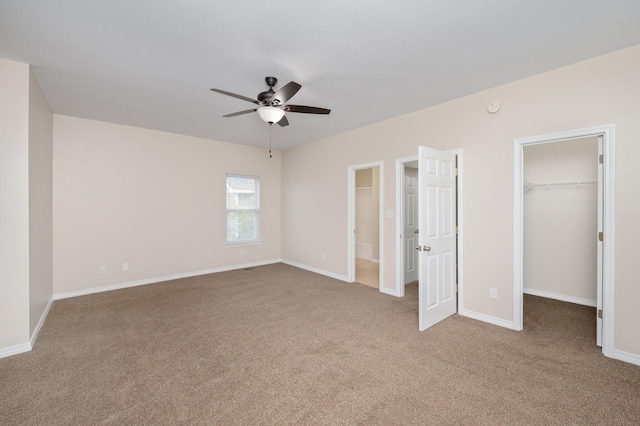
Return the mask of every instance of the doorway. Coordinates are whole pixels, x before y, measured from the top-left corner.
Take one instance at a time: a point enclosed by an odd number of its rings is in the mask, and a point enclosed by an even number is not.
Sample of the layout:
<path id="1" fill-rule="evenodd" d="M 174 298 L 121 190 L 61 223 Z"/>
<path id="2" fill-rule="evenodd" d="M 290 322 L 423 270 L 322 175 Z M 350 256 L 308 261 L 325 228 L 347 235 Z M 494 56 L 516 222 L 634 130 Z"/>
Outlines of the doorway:
<path id="1" fill-rule="evenodd" d="M 355 228 L 356 232 L 356 273 L 355 278 L 356 282 L 377 288 L 379 287 L 379 208 L 379 169 L 371 168 L 356 170 L 356 198 L 355 202 L 356 220 Z"/>
<path id="2" fill-rule="evenodd" d="M 382 291 L 383 267 L 382 208 L 382 189 L 380 184 L 383 180 L 382 162 L 376 162 L 357 165 L 348 167 L 349 216 L 348 225 L 348 239 L 349 245 L 348 254 L 349 282 L 356 282 L 376 288 Z"/>
<path id="3" fill-rule="evenodd" d="M 586 337 L 581 342 L 589 342 L 589 329 L 594 326 L 596 345 L 601 346 L 601 324 L 595 320 L 601 282 L 598 278 L 601 266 L 597 263 L 600 242 L 598 241 L 599 195 L 598 161 L 600 137 L 592 136 L 548 143 L 525 146 L 523 154 L 523 272 L 523 291 L 525 295 L 523 303 L 524 314 L 523 325 L 529 330 L 534 326 L 544 324 L 571 338 L 579 328 Z M 564 315 L 565 321 L 553 321 L 547 324 L 543 321 L 555 315 Z M 539 314 L 546 311 L 547 315 L 543 317 Z M 569 315 L 575 309 L 575 315 Z M 568 303 L 584 307 L 573 306 Z"/>
<path id="4" fill-rule="evenodd" d="M 418 222 L 419 203 L 418 178 L 419 169 L 418 156 L 396 159 L 396 204 L 397 220 L 396 224 L 399 236 L 396 252 L 396 278 L 397 290 L 395 295 L 399 297 L 405 297 L 407 285 L 416 287 L 411 292 L 417 299 L 417 285 L 419 270 L 418 252 L 415 248 L 418 244 L 419 229 Z"/>
<path id="5" fill-rule="evenodd" d="M 513 329 L 523 330 L 524 256 L 524 220 L 523 216 L 524 210 L 523 202 L 524 194 L 524 147 L 590 137 L 601 138 L 601 149 L 598 160 L 599 164 L 598 179 L 599 192 L 598 201 L 599 221 L 598 231 L 593 237 L 599 240 L 597 260 L 598 271 L 596 275 L 602 284 L 597 290 L 597 319 L 602 330 L 602 350 L 605 356 L 614 357 L 614 274 L 615 256 L 614 252 L 615 242 L 615 206 L 614 202 L 615 186 L 615 149 L 614 124 L 596 127 L 518 139 L 514 139 L 514 284 Z"/>

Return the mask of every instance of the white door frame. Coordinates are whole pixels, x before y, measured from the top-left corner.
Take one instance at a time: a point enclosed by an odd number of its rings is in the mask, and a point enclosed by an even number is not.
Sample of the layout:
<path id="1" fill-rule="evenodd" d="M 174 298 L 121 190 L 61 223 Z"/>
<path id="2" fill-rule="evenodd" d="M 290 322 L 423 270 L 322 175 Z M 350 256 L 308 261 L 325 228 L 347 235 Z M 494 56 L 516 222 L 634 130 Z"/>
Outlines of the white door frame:
<path id="1" fill-rule="evenodd" d="M 603 325 L 602 348 L 604 355 L 608 357 L 614 357 L 614 292 L 615 270 L 615 124 L 600 126 L 523 138 L 514 139 L 514 251 L 513 328 L 519 331 L 523 329 L 523 184 L 523 150 L 525 146 L 539 144 L 557 142 L 564 140 L 599 136 L 603 137 L 604 162 L 603 233 L 604 233 L 603 250 Z"/>
<path id="2" fill-rule="evenodd" d="M 348 242 L 348 274 L 347 276 L 349 284 L 355 282 L 356 274 L 356 265 L 355 258 L 356 252 L 355 248 L 356 240 L 354 230 L 355 230 L 356 218 L 355 200 L 356 194 L 356 170 L 368 169 L 377 167 L 379 171 L 379 252 L 379 291 L 383 292 L 384 252 L 383 226 L 384 222 L 383 201 L 384 201 L 383 192 L 384 177 L 383 170 L 383 161 L 368 163 L 348 166 Z"/>
<path id="3" fill-rule="evenodd" d="M 404 261 L 405 251 L 403 239 L 404 222 L 403 183 L 405 163 L 410 163 L 419 160 L 417 156 L 407 157 L 396 159 L 396 238 L 398 238 L 396 245 L 396 291 L 388 293 L 400 297 L 404 297 L 405 293 L 404 276 Z M 457 243 L 458 269 L 457 273 L 458 281 L 458 313 L 463 306 L 463 149 L 448 150 L 456 155 L 458 172 L 457 181 L 457 199 L 456 201 L 458 234 Z"/>

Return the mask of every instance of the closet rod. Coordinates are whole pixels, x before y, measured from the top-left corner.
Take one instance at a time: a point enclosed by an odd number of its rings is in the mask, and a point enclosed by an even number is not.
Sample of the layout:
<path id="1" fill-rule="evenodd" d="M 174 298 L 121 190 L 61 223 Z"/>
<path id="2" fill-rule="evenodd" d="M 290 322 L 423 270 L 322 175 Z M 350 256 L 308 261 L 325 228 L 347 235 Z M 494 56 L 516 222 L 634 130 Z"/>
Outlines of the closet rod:
<path id="1" fill-rule="evenodd" d="M 596 184 L 599 182 L 595 181 L 583 181 L 567 182 L 545 183 L 534 183 L 525 181 L 524 183 L 524 187 L 526 188 L 539 187 L 562 186 L 563 185 L 581 185 Z"/>

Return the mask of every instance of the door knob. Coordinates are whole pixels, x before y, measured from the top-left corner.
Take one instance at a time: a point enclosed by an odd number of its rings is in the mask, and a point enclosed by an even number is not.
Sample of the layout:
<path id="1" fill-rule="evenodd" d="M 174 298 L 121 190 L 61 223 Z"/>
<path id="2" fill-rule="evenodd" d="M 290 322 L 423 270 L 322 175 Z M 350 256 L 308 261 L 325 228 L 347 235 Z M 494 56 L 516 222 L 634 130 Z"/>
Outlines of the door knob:
<path id="1" fill-rule="evenodd" d="M 422 251 L 422 247 L 418 245 L 414 248 L 417 249 L 415 250 Z"/>
<path id="2" fill-rule="evenodd" d="M 431 247 L 425 245 L 424 247 L 423 245 L 423 250 L 426 251 L 430 251 L 431 249 Z"/>

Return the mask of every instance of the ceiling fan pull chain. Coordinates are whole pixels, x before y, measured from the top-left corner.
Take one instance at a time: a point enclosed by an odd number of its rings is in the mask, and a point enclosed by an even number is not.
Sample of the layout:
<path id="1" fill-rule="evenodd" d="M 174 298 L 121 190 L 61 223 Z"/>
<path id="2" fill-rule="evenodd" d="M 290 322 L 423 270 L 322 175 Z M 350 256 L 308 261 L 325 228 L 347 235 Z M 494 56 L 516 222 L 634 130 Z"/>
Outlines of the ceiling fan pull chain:
<path id="1" fill-rule="evenodd" d="M 269 123 L 269 157 L 272 158 L 271 147 L 271 134 L 272 124 L 274 123 Z"/>

